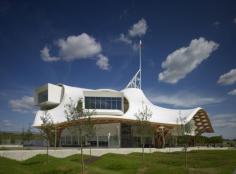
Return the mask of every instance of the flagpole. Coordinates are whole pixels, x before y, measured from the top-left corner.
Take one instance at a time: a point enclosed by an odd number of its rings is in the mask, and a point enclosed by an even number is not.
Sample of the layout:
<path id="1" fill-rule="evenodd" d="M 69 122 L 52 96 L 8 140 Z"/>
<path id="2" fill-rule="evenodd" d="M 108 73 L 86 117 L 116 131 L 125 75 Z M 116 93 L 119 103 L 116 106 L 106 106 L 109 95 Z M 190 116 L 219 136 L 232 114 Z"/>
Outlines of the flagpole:
<path id="1" fill-rule="evenodd" d="M 141 90 L 142 76 L 142 59 L 141 61 L 142 57 L 141 50 L 142 42 L 140 39 L 139 48 L 139 55 L 140 61 L 139 65 L 140 77 L 140 88 Z"/>

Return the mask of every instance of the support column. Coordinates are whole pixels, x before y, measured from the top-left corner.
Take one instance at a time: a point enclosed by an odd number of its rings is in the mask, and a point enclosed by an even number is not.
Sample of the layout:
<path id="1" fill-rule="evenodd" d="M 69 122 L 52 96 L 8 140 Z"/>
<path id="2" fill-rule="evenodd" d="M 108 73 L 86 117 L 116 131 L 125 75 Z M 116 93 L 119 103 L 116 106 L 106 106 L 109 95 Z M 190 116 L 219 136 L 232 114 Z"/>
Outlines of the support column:
<path id="1" fill-rule="evenodd" d="M 162 127 L 160 129 L 159 127 L 156 131 L 155 136 L 155 147 L 160 148 L 164 148 L 165 144 L 165 137 L 168 132 L 169 131 L 164 129 L 166 128 Z"/>
<path id="2" fill-rule="evenodd" d="M 97 147 L 99 147 L 99 136 L 96 136 L 97 140 Z"/>

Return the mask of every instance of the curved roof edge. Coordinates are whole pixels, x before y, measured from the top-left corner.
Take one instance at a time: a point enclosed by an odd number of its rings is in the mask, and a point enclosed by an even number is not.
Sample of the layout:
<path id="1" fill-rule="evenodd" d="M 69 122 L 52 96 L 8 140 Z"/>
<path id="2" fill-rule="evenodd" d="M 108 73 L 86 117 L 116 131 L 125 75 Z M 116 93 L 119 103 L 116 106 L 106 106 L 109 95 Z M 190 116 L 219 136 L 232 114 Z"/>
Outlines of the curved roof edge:
<path id="1" fill-rule="evenodd" d="M 197 128 L 198 132 L 212 132 L 214 131 L 210 122 L 209 117 L 207 113 L 203 108 L 199 107 L 191 109 L 171 109 L 160 107 L 156 105 L 149 101 L 141 89 L 133 88 L 127 88 L 120 91 L 113 90 L 107 89 L 100 89 L 96 90 L 74 87 L 61 84 L 60 85 L 63 89 L 63 93 L 60 104 L 56 107 L 47 111 L 52 117 L 52 118 L 56 124 L 66 122 L 65 114 L 64 109 L 65 111 L 65 105 L 71 100 L 76 101 L 80 98 L 84 98 L 84 91 L 88 91 L 105 92 L 103 91 L 112 92 L 119 92 L 127 99 L 129 103 L 129 107 L 127 111 L 121 115 L 112 115 L 111 111 L 104 112 L 110 115 L 96 115 L 93 117 L 98 119 L 102 117 L 108 119 L 117 118 L 127 120 L 136 120 L 135 114 L 139 112 L 141 108 L 145 105 L 151 110 L 152 116 L 150 121 L 157 124 L 170 125 L 179 125 L 183 123 L 178 123 L 178 118 L 184 118 L 187 124 L 190 120 L 194 120 Z M 40 126 L 41 124 L 40 118 L 44 112 L 40 110 L 36 114 L 36 116 L 34 121 L 33 126 Z"/>

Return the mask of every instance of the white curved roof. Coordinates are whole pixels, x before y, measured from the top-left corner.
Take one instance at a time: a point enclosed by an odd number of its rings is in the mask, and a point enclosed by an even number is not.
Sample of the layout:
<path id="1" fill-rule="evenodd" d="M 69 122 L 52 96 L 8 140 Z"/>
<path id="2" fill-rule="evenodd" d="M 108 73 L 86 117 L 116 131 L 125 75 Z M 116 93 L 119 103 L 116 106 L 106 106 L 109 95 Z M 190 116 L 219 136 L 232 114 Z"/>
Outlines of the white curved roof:
<path id="1" fill-rule="evenodd" d="M 185 118 L 188 123 L 192 118 L 201 108 L 188 109 L 184 110 L 169 109 L 160 107 L 153 104 L 147 99 L 142 90 L 135 88 L 127 88 L 122 91 L 129 102 L 130 103 L 129 110 L 123 115 L 126 117 L 132 119 L 135 117 L 135 113 L 137 113 L 143 106 L 147 106 L 150 111 L 151 111 L 152 115 L 150 119 L 151 122 L 154 122 L 166 124 L 177 124 L 177 121 L 181 115 L 181 118 Z"/>
<path id="2" fill-rule="evenodd" d="M 143 106 L 147 106 L 150 111 L 151 111 L 152 115 L 150 119 L 151 122 L 161 124 L 166 124 L 171 125 L 182 124 L 177 121 L 180 117 L 185 119 L 186 123 L 193 119 L 200 119 L 200 121 L 204 119 L 208 120 L 204 130 L 208 129 L 208 132 L 212 132 L 213 130 L 207 114 L 203 109 L 199 107 L 191 109 L 180 110 L 176 109 L 169 109 L 157 106 L 153 104 L 147 99 L 142 90 L 135 88 L 127 88 L 119 92 L 123 95 L 128 101 L 129 105 L 127 112 L 125 113 L 119 110 L 103 110 L 100 112 L 96 111 L 96 115 L 92 116 L 95 118 L 112 118 L 132 120 L 136 120 L 135 114 L 139 112 L 143 107 Z M 73 87 L 65 85 L 60 85 L 63 87 L 63 91 L 62 98 L 60 104 L 56 107 L 52 109 L 48 110 L 48 112 L 56 124 L 66 122 L 65 110 L 65 106 L 70 100 L 77 101 L 81 98 L 84 98 L 84 92 L 88 91 L 107 92 L 117 92 L 119 91 L 104 89 L 106 90 L 97 89 L 99 90 L 93 90 L 81 88 Z M 33 126 L 41 126 L 41 121 L 40 117 L 46 113 L 43 111 L 39 110 L 36 114 L 35 120 L 34 121 Z"/>

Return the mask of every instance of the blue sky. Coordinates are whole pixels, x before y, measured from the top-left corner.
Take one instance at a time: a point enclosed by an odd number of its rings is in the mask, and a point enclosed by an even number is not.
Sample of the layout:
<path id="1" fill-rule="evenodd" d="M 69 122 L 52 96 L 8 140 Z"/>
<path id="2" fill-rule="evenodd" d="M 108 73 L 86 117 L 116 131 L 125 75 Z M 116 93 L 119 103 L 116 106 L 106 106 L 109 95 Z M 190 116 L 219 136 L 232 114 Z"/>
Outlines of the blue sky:
<path id="1" fill-rule="evenodd" d="M 35 109 L 32 98 L 34 89 L 46 83 L 58 83 L 89 88 L 113 88 L 119 90 L 123 89 L 138 69 L 138 57 L 137 44 L 142 38 L 143 46 L 143 77 L 142 86 L 145 93 L 154 103 L 164 107 L 175 108 L 191 108 L 200 106 L 207 110 L 217 135 L 222 135 L 227 138 L 236 138 L 236 58 L 236 14 L 234 1 L 180 1 L 176 2 L 168 1 L 56 1 L 11 1 L 1 0 L 0 5 L 0 78 L 1 82 L 0 89 L 0 130 L 20 130 L 33 122 Z"/>

